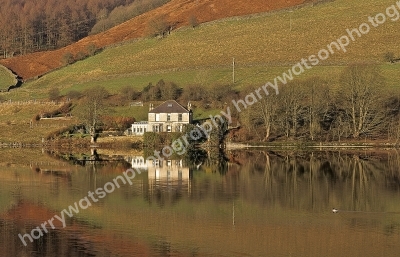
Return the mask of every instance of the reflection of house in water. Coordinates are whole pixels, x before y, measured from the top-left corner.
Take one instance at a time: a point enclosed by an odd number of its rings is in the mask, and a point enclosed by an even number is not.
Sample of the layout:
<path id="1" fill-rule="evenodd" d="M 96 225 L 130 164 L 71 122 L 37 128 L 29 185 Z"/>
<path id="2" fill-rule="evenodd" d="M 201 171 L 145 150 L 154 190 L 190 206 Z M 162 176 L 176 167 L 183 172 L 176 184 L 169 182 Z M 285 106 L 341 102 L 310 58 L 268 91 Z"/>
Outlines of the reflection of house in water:
<path id="1" fill-rule="evenodd" d="M 165 160 L 161 161 L 157 160 L 153 161 L 154 160 L 147 160 L 148 176 L 149 180 L 171 181 L 178 180 L 190 180 L 190 175 L 189 168 L 183 165 L 183 160 Z"/>
<path id="2" fill-rule="evenodd" d="M 184 195 L 191 195 L 191 178 L 192 176 L 189 168 L 183 160 L 162 160 L 164 161 L 156 160 L 147 160 L 148 173 L 149 199 L 152 199 L 156 201 L 161 205 L 167 202 L 171 202 L 172 203 L 177 201 Z"/>
<path id="3" fill-rule="evenodd" d="M 146 170 L 148 169 L 147 165 L 146 160 L 144 157 L 140 156 L 131 156 L 133 157 L 129 157 L 125 158 L 126 161 L 132 164 L 132 168 L 136 168 L 142 170 Z"/>
<path id="4" fill-rule="evenodd" d="M 183 160 L 147 160 L 141 156 L 134 156 L 125 159 L 131 164 L 133 168 L 139 169 L 148 172 L 148 179 L 149 185 L 151 189 L 159 188 L 180 187 L 186 187 L 190 192 L 190 181 L 191 177 L 190 170 Z"/>

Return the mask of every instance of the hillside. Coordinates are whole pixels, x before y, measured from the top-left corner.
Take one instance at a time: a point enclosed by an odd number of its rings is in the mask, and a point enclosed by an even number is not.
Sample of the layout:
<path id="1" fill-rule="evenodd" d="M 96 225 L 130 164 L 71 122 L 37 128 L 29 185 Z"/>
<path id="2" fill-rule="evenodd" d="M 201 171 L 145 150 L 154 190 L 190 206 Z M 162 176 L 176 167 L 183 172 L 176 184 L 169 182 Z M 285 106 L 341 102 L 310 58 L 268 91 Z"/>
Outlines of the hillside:
<path id="1" fill-rule="evenodd" d="M 11 85 L 15 85 L 16 81 L 14 74 L 13 74 L 5 67 L 1 65 L 0 66 L 0 91 L 5 90 L 7 90 Z"/>
<path id="2" fill-rule="evenodd" d="M 62 66 L 62 57 L 67 53 L 71 53 L 75 55 L 79 52 L 86 52 L 86 47 L 90 44 L 94 44 L 99 48 L 132 39 L 141 37 L 145 35 L 148 23 L 155 17 L 165 16 L 170 24 L 176 24 L 174 28 L 178 28 L 187 25 L 191 16 L 196 17 L 200 23 L 216 20 L 227 17 L 238 16 L 269 11 L 297 5 L 303 3 L 305 0 L 239 0 L 235 1 L 223 0 L 206 0 L 202 1 L 194 0 L 173 0 L 161 7 L 146 13 L 135 18 L 111 29 L 103 33 L 87 37 L 78 42 L 61 49 L 53 51 L 40 52 L 12 58 L 1 60 L 0 63 L 12 70 L 25 79 L 36 77 L 56 68 Z"/>
<path id="3" fill-rule="evenodd" d="M 343 35 L 347 28 L 358 26 L 370 16 L 383 11 L 392 4 L 390 0 L 368 1 L 354 0 L 350 3 L 343 0 L 338 0 L 334 2 L 298 9 L 293 12 L 284 11 L 267 14 L 223 20 L 204 24 L 194 29 L 184 29 L 178 30 L 165 39 L 144 39 L 106 49 L 97 55 L 46 75 L 37 80 L 25 84 L 18 92 L 18 97 L 11 93 L 8 97 L 15 98 L 22 97 L 30 99 L 47 97 L 47 93 L 50 87 L 58 86 L 64 94 L 72 89 L 83 90 L 89 86 L 102 85 L 106 87 L 112 92 L 118 92 L 122 86 L 131 85 L 140 90 L 150 82 L 156 83 L 160 79 L 177 82 L 182 87 L 191 84 L 199 84 L 204 86 L 232 83 L 232 57 L 236 58 L 236 86 L 243 87 L 260 84 L 280 74 L 286 69 L 303 58 L 316 53 L 330 42 Z M 323 63 L 306 72 L 303 76 L 321 76 L 335 86 L 340 71 L 345 64 L 356 62 L 373 62 L 382 64 L 383 74 L 391 87 L 398 87 L 398 79 L 400 72 L 397 64 L 384 63 L 383 57 L 386 52 L 394 52 L 396 56 L 400 56 L 400 47 L 396 35 L 400 35 L 400 28 L 396 22 L 387 22 L 379 28 L 372 31 L 349 46 L 346 53 L 338 52 Z M 335 23 L 330 22 L 335 19 Z"/>
<path id="4" fill-rule="evenodd" d="M 54 0 L 3 0 L 0 12 L 0 56 L 4 58 L 12 56 L 40 51 L 53 50 L 70 44 L 79 40 L 88 35 L 94 25 L 105 20 L 108 12 L 130 6 L 139 1 L 131 0 L 96 0 L 84 1 L 66 0 L 62 1 Z M 144 14 L 147 6 L 151 9 L 151 5 L 156 1 L 165 1 L 163 0 L 146 0 L 146 5 L 141 5 Z"/>

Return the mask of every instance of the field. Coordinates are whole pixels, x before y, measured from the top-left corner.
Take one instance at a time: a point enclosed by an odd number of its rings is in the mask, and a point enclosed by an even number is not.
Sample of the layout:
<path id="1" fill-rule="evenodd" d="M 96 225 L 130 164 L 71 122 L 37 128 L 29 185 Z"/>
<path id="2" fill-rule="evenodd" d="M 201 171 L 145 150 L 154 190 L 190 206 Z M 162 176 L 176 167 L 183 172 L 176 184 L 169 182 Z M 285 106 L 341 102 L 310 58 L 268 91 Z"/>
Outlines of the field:
<path id="1" fill-rule="evenodd" d="M 15 78 L 11 72 L 6 68 L 4 66 L 0 65 L 0 90 L 4 90 L 8 89 L 9 86 L 14 85 L 16 84 Z"/>
<path id="2" fill-rule="evenodd" d="M 24 142 L 25 143 L 41 143 L 43 137 L 45 137 L 51 132 L 67 126 L 72 123 L 76 123 L 76 120 L 72 119 L 68 120 L 48 120 L 34 121 L 33 116 L 41 112 L 56 109 L 60 107 L 60 105 L 49 103 L 39 104 L 41 103 L 2 103 L 0 106 L 0 143 Z"/>
<path id="3" fill-rule="evenodd" d="M 228 17 L 239 16 L 276 10 L 301 4 L 306 0 L 237 0 L 233 1 L 229 0 L 215 0 L 199 1 L 177 0 L 171 0 L 167 4 L 143 14 L 106 31 L 97 35 L 89 36 L 75 43 L 60 49 L 53 51 L 40 52 L 3 60 L 0 60 L 0 63 L 13 70 L 20 76 L 26 79 L 34 78 L 54 69 L 62 66 L 63 56 L 67 53 L 71 53 L 75 55 L 79 52 L 87 52 L 86 46 L 93 44 L 99 48 L 142 37 L 149 35 L 149 24 L 160 17 L 165 17 L 165 22 L 176 28 L 180 28 L 188 25 L 191 17 L 195 17 L 199 23 L 203 23 Z"/>
<path id="4" fill-rule="evenodd" d="M 47 97 L 48 90 L 52 87 L 59 87 L 64 94 L 72 89 L 82 90 L 88 87 L 102 85 L 116 94 L 122 86 L 131 85 L 140 90 L 150 82 L 156 83 L 161 78 L 168 81 L 173 81 L 184 87 L 189 84 L 198 84 L 205 87 L 232 83 L 232 57 L 236 59 L 236 84 L 238 88 L 262 84 L 280 74 L 296 63 L 312 54 L 317 54 L 320 49 L 327 48 L 327 44 L 345 34 L 347 28 L 353 28 L 368 20 L 368 16 L 385 11 L 393 2 L 387 0 L 371 1 L 354 0 L 350 2 L 341 0 L 333 2 L 306 7 L 291 12 L 285 11 L 222 20 L 203 24 L 195 29 L 183 28 L 174 32 L 165 39 L 143 39 L 113 47 L 107 48 L 97 55 L 46 75 L 34 81 L 25 84 L 16 97 L 10 94 L 9 98 L 19 98 L 30 99 Z M 302 77 L 317 76 L 325 78 L 333 84 L 337 83 L 338 75 L 345 64 L 357 62 L 371 62 L 380 64 L 389 85 L 398 87 L 399 64 L 389 64 L 384 62 L 383 57 L 387 52 L 393 52 L 396 56 L 400 56 L 400 46 L 395 35 L 400 35 L 400 27 L 397 22 L 388 21 L 350 44 L 347 53 L 338 51 L 327 60 L 306 73 Z"/>

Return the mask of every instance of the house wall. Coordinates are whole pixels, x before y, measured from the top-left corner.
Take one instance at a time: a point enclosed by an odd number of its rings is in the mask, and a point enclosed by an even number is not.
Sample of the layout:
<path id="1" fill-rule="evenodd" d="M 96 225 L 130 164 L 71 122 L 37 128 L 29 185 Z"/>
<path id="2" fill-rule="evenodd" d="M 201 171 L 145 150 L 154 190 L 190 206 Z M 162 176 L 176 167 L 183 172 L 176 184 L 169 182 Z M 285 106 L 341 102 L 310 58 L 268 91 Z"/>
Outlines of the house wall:
<path id="1" fill-rule="evenodd" d="M 152 132 L 158 132 L 153 130 L 153 126 L 157 126 L 162 129 L 160 130 L 163 132 L 168 132 L 167 129 L 168 126 L 171 126 L 171 131 L 169 132 L 181 132 L 178 128 L 182 126 L 183 125 L 192 123 L 192 114 L 191 112 L 189 113 L 182 113 L 182 119 L 183 120 L 179 121 L 179 114 L 177 113 L 170 113 L 170 121 L 167 121 L 168 114 L 166 113 L 160 113 L 159 115 L 159 119 L 160 120 L 156 121 L 156 113 L 149 113 L 148 116 L 148 126 L 147 131 Z"/>
<path id="2" fill-rule="evenodd" d="M 190 113 L 182 113 L 182 121 L 179 121 L 178 118 L 179 113 L 170 113 L 170 122 L 174 122 L 191 123 L 192 121 L 192 114 Z M 159 116 L 160 118 L 158 122 L 167 122 L 167 113 L 160 113 Z M 151 122 L 156 122 L 156 115 L 155 113 L 149 113 L 148 116 L 148 121 Z"/>
<path id="3" fill-rule="evenodd" d="M 134 135 L 142 135 L 146 132 L 148 131 L 148 123 L 139 123 L 141 124 L 134 123 L 131 128 L 133 136 Z"/>

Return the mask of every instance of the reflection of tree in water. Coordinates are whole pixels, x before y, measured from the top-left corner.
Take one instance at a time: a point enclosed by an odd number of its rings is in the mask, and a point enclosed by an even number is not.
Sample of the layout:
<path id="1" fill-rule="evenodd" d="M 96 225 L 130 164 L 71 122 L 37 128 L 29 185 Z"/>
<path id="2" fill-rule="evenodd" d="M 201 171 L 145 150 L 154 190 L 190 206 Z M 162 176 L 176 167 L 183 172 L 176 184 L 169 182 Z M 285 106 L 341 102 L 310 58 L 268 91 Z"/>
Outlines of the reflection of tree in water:
<path id="1" fill-rule="evenodd" d="M 186 156 L 186 160 L 190 167 L 198 171 L 201 166 L 209 167 L 213 173 L 226 174 L 228 167 L 228 162 L 229 160 L 221 149 L 217 147 L 213 147 L 206 150 L 202 149 L 197 149 L 192 151 Z"/>
<path id="2" fill-rule="evenodd" d="M 396 192 L 400 191 L 400 156 L 399 152 L 396 148 L 394 154 L 388 154 L 387 163 L 388 168 L 386 184 L 392 190 Z"/>
<path id="3" fill-rule="evenodd" d="M 209 148 L 207 151 L 207 157 L 208 157 L 205 161 L 204 165 L 207 166 L 211 167 L 213 172 L 218 172 L 221 174 L 226 174 L 228 170 L 228 160 L 225 155 L 223 151 L 219 148 Z"/>
<path id="4" fill-rule="evenodd" d="M 205 150 L 201 149 L 195 149 L 187 152 L 185 156 L 183 156 L 185 160 L 191 168 L 197 168 L 197 167 L 199 164 L 203 164 L 208 157 L 207 153 Z"/>
<path id="5" fill-rule="evenodd" d="M 155 203 L 160 207 L 163 207 L 177 204 L 182 197 L 183 195 L 182 188 L 178 187 L 175 187 L 171 189 L 167 190 L 163 190 L 163 189 L 158 187 L 153 189 L 154 191 L 146 196 L 145 198 L 150 204 Z"/>
<path id="6" fill-rule="evenodd" d="M 186 197 L 192 200 L 201 199 L 204 191 L 207 196 L 210 189 L 210 185 L 214 185 L 220 187 L 219 185 L 215 184 L 211 181 L 201 181 L 201 183 L 195 183 L 192 179 L 184 180 L 169 180 L 165 178 L 160 180 L 152 181 L 149 180 L 147 184 L 144 188 L 144 197 L 150 204 L 154 203 L 162 207 L 176 204 L 182 199 Z M 228 167 L 227 159 L 223 153 L 223 152 L 210 150 L 206 151 L 202 149 L 198 149 L 195 151 L 190 151 L 185 157 L 184 161 L 184 166 L 189 168 L 190 175 L 194 172 L 201 173 L 205 171 L 210 172 L 213 174 L 219 174 L 223 175 L 227 173 Z"/>
<path id="7" fill-rule="evenodd" d="M 389 163 L 385 156 L 373 156 L 362 154 L 345 154 L 338 152 L 315 152 L 295 154 L 288 152 L 261 152 L 257 154 L 246 152 L 240 152 L 234 159 L 243 164 L 240 169 L 241 190 L 240 194 L 249 201 L 271 206 L 313 210 L 328 210 L 332 208 L 331 204 L 339 204 L 343 209 L 354 210 L 380 210 L 384 208 L 382 198 L 391 191 L 394 185 L 399 186 L 399 170 L 393 171 L 397 166 L 393 164 L 394 160 L 399 161 L 399 158 L 392 154 Z M 260 163 L 263 163 L 263 170 L 260 169 Z"/>
<path id="8" fill-rule="evenodd" d="M 155 253 L 154 253 L 155 255 L 153 256 L 171 256 L 172 252 L 171 242 L 170 242 L 163 238 L 159 238 L 161 239 L 156 240 L 152 243 L 152 247 L 151 247 Z"/>
<path id="9" fill-rule="evenodd" d="M 71 165 L 76 165 L 91 168 L 95 171 L 100 168 L 107 168 L 113 171 L 113 167 L 121 166 L 121 172 L 129 168 L 130 168 L 130 164 L 126 161 L 122 155 L 113 155 L 111 156 L 98 154 L 97 149 L 91 147 L 90 152 L 84 153 L 68 153 L 52 151 L 47 152 L 48 156 L 58 161 L 61 161 Z"/>
<path id="10" fill-rule="evenodd" d="M 369 164 L 366 163 L 357 156 L 355 154 L 351 163 L 352 168 L 350 174 L 351 172 L 352 190 L 352 194 L 351 210 L 357 210 L 361 209 L 365 210 L 368 208 L 366 200 L 369 189 L 369 180 L 374 178 L 366 174 L 368 167 L 365 167 Z"/>

